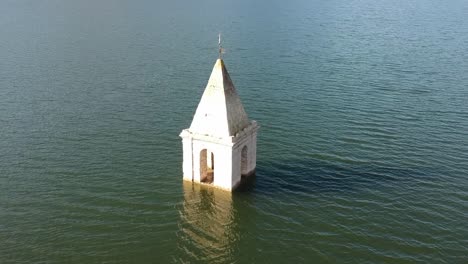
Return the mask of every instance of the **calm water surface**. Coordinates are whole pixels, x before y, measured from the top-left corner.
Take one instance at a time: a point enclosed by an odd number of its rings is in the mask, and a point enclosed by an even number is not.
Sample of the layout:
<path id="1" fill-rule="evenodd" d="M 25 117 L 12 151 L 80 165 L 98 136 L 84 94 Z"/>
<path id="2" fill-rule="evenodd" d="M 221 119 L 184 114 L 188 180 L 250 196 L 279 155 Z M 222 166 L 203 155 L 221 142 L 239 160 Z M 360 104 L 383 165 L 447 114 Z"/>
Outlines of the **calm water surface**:
<path id="1" fill-rule="evenodd" d="M 7 1 L 0 2 L 0 263 L 372 263 L 468 263 L 468 2 L 463 0 L 418 0 L 246 1 L 89 1 Z M 232 194 L 182 183 L 180 130 L 188 127 L 217 56 L 217 32 L 224 33 L 225 61 L 249 115 L 262 126 L 259 136 L 257 175 L 254 183 Z"/>

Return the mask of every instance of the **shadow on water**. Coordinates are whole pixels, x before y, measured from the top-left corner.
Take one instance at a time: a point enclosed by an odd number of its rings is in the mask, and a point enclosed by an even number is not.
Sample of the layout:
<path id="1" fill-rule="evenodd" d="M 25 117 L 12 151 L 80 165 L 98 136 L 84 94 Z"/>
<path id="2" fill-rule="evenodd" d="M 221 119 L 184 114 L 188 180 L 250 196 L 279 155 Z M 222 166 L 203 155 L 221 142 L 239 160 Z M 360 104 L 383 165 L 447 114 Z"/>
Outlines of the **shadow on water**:
<path id="1" fill-rule="evenodd" d="M 417 179 L 431 177 L 438 172 L 426 167 L 407 167 L 387 166 L 371 164 L 356 164 L 340 165 L 318 160 L 307 160 L 293 160 L 279 161 L 271 164 L 259 163 L 257 167 L 256 177 L 252 178 L 250 182 L 242 186 L 239 190 L 241 192 L 251 191 L 263 193 L 282 192 L 314 193 L 333 192 L 350 192 L 370 188 L 376 188 L 384 186 L 389 186 L 397 184 L 407 184 Z"/>
<path id="2" fill-rule="evenodd" d="M 245 193 L 252 192 L 255 188 L 256 178 L 256 174 L 252 174 L 254 175 L 246 176 L 247 177 L 242 176 L 241 183 L 237 188 L 235 191 L 235 193 Z"/>

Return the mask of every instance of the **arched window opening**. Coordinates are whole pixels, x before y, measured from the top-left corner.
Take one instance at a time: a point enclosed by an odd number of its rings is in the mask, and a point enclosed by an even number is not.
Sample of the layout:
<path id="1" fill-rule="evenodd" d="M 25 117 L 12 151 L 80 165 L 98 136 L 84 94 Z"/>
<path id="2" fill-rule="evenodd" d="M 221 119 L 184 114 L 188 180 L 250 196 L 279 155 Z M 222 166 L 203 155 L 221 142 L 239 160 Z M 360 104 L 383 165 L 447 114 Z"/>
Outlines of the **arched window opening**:
<path id="1" fill-rule="evenodd" d="M 200 153 L 200 182 L 212 184 L 214 180 L 214 153 L 205 149 L 203 149 Z"/>
<path id="2" fill-rule="evenodd" d="M 247 164 L 248 166 L 248 159 L 247 146 L 244 146 L 241 151 L 241 175 L 247 175 L 248 171 Z"/>

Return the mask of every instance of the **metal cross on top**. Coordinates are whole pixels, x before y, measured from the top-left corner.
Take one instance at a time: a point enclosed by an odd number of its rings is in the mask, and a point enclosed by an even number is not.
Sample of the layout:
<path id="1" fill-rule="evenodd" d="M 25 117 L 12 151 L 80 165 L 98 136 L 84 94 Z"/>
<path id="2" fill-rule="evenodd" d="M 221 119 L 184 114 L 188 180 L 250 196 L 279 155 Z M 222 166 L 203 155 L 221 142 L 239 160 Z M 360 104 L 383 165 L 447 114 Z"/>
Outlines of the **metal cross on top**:
<path id="1" fill-rule="evenodd" d="M 219 33 L 218 36 L 218 43 L 219 55 L 219 59 L 222 59 L 222 54 L 226 52 L 225 51 L 223 47 L 222 49 L 221 40 L 221 33 Z"/>

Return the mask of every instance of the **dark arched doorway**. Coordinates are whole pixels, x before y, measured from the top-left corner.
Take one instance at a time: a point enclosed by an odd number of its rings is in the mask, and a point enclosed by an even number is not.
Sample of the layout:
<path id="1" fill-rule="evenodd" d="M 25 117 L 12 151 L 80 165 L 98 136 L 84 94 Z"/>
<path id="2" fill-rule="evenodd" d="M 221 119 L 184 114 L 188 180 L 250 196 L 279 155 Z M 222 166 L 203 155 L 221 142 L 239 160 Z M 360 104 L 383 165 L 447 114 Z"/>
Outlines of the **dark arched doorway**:
<path id="1" fill-rule="evenodd" d="M 214 180 L 214 153 L 205 149 L 203 149 L 200 153 L 200 182 L 212 184 Z"/>
<path id="2" fill-rule="evenodd" d="M 247 175 L 248 171 L 247 165 L 248 163 L 248 159 L 247 146 L 244 146 L 241 151 L 241 175 Z"/>

